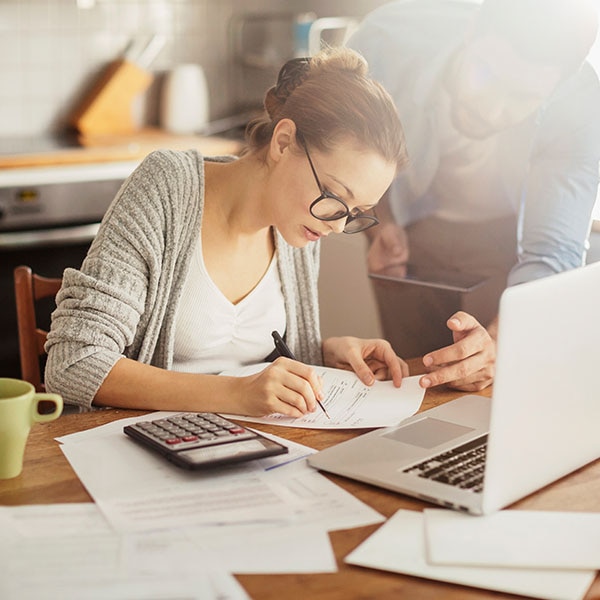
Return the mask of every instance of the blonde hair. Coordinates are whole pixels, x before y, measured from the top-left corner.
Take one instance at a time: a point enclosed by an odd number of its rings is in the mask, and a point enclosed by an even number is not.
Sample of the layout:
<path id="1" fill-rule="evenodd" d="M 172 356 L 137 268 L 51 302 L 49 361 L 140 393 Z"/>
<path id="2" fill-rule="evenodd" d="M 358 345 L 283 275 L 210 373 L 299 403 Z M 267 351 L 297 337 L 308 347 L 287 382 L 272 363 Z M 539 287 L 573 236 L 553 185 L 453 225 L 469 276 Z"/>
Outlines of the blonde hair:
<path id="1" fill-rule="evenodd" d="M 246 141 L 251 152 L 260 150 L 270 142 L 274 128 L 280 120 L 287 118 L 293 121 L 307 144 L 322 151 L 331 151 L 339 141 L 353 139 L 362 147 L 376 152 L 399 169 L 408 161 L 403 132 L 392 98 L 385 89 L 368 75 L 368 66 L 364 58 L 355 51 L 348 48 L 329 48 L 312 57 L 289 60 L 281 69 L 276 84 L 267 91 L 264 101 L 265 114 L 249 123 L 246 132 Z"/>

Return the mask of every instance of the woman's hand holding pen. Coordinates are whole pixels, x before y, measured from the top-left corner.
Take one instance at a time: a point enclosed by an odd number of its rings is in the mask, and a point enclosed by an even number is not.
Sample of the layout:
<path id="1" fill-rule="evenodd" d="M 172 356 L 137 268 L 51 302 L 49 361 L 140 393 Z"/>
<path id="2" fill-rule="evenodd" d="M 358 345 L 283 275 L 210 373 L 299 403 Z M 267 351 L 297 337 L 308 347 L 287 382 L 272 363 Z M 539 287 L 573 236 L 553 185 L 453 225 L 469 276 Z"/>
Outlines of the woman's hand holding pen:
<path id="1" fill-rule="evenodd" d="M 249 376 L 240 378 L 241 387 L 239 400 L 240 414 L 246 414 L 250 416 L 264 416 L 269 414 L 278 413 L 295 418 L 317 409 L 317 399 L 322 400 L 322 383 L 320 378 L 313 367 L 289 358 L 279 357 L 259 373 Z"/>
<path id="2" fill-rule="evenodd" d="M 381 339 L 363 339 L 347 336 L 329 338 L 323 341 L 323 356 L 325 365 L 331 367 L 354 371 L 364 384 L 371 385 L 377 380 L 387 380 L 391 379 L 397 388 L 401 385 L 402 378 L 410 375 L 407 363 L 397 356 L 389 343 Z"/>

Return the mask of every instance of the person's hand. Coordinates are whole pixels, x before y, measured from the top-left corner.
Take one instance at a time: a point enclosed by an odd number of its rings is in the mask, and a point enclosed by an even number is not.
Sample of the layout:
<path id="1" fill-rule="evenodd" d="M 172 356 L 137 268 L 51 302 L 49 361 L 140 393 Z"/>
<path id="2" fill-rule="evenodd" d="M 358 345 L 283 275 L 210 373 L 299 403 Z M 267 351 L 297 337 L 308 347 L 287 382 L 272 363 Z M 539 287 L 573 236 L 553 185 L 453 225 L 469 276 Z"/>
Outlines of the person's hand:
<path id="1" fill-rule="evenodd" d="M 396 355 L 389 342 L 381 339 L 363 339 L 347 336 L 329 338 L 323 341 L 323 349 L 324 365 L 331 367 L 354 371 L 362 382 L 367 385 L 371 385 L 377 380 L 385 380 L 392 379 L 395 386 L 400 387 L 402 378 L 409 375 L 408 364 Z"/>
<path id="2" fill-rule="evenodd" d="M 242 414 L 250 416 L 264 416 L 269 414 L 278 413 L 291 417 L 300 417 L 309 412 L 313 412 L 317 406 L 316 399 L 323 400 L 322 382 L 314 368 L 301 362 L 280 356 L 262 371 L 250 376 L 239 378 L 239 394 L 237 403 L 240 407 Z"/>
<path id="3" fill-rule="evenodd" d="M 406 274 L 406 266 L 409 256 L 408 240 L 404 228 L 397 224 L 392 222 L 386 222 L 374 228 L 370 238 L 371 242 L 367 255 L 367 264 L 369 272 L 377 273 L 386 271 L 386 273 L 393 271 L 394 275 L 403 276 Z"/>
<path id="4" fill-rule="evenodd" d="M 472 316 L 459 310 L 446 323 L 453 333 L 454 344 L 424 355 L 423 362 L 429 372 L 420 379 L 421 386 L 426 388 L 443 384 L 462 391 L 479 391 L 492 384 L 495 373 L 496 343 L 487 330 Z"/>

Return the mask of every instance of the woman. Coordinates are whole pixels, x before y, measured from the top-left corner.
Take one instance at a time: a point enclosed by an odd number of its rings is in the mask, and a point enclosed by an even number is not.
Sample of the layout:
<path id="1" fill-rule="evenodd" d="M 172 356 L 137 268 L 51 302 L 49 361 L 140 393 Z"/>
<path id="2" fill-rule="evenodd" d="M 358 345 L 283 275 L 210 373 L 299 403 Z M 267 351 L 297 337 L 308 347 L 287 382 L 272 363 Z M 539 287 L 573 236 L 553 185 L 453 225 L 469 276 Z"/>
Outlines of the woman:
<path id="1" fill-rule="evenodd" d="M 367 65 L 358 54 L 346 48 L 324 52 L 311 59 L 296 59 L 285 64 L 265 99 L 266 116 L 250 124 L 247 131 L 248 151 L 241 157 L 204 158 L 196 152 L 157 151 L 146 158 L 125 183 L 112 204 L 80 270 L 66 269 L 47 343 L 46 387 L 85 409 L 100 406 L 263 415 L 276 412 L 295 418 L 315 409 L 322 396 L 321 383 L 310 363 L 354 370 L 365 384 L 389 377 L 398 387 L 409 370 L 386 341 L 343 337 L 320 340 L 317 289 L 319 238 L 330 233 L 361 231 L 377 222 L 372 210 L 406 159 L 401 127 L 389 95 L 367 75 Z M 272 330 L 282 331 L 298 361 L 280 357 L 256 375 L 238 378 L 215 375 L 225 369 L 264 361 L 273 349 Z"/>

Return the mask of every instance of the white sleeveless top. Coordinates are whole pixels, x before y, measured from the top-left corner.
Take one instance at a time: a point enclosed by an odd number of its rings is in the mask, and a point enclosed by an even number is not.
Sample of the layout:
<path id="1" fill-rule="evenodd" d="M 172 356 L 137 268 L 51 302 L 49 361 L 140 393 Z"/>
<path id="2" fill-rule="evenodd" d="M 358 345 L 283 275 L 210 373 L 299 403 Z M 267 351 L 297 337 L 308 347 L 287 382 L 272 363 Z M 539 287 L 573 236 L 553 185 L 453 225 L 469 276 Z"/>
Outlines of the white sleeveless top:
<path id="1" fill-rule="evenodd" d="M 228 300 L 210 277 L 203 262 L 202 243 L 198 240 L 186 279 L 176 316 L 173 365 L 172 370 L 177 371 L 209 374 L 263 361 L 274 349 L 271 331 L 276 330 L 283 334 L 286 326 L 286 313 L 277 264 L 276 252 L 267 271 L 255 288 L 236 305 Z"/>

